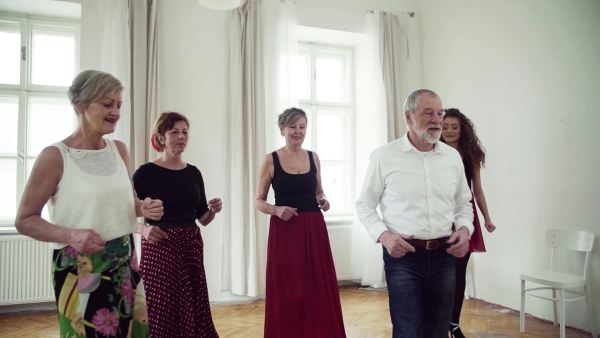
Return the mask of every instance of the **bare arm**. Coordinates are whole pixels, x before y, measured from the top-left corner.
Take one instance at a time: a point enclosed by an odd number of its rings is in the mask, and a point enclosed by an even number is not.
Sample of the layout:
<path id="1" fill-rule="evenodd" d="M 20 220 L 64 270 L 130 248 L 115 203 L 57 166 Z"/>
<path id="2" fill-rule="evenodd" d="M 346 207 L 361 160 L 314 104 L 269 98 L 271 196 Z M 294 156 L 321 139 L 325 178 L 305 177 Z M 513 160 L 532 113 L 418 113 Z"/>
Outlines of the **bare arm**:
<path id="1" fill-rule="evenodd" d="M 126 145 L 120 141 L 115 140 L 115 143 L 119 151 L 119 153 L 127 169 L 132 187 L 136 216 L 156 220 L 160 220 L 164 212 L 163 204 L 161 200 L 154 200 L 147 198 L 143 201 L 138 198 L 136 191 L 134 187 L 130 168 L 128 151 Z M 143 223 L 139 223 L 136 232 L 140 234 L 150 242 L 154 244 L 163 239 L 168 238 L 168 236 L 161 228 L 149 225 Z"/>
<path id="2" fill-rule="evenodd" d="M 329 201 L 325 198 L 325 194 L 322 187 L 320 171 L 320 161 L 318 156 L 317 153 L 313 152 L 313 156 L 317 170 L 317 179 L 316 198 L 319 205 L 323 211 L 328 211 L 330 207 L 330 205 Z"/>
<path id="3" fill-rule="evenodd" d="M 255 198 L 255 207 L 263 213 L 277 216 L 283 220 L 288 221 L 292 216 L 296 216 L 298 215 L 295 208 L 284 206 L 277 206 L 267 203 L 266 199 L 267 199 L 269 188 L 271 184 L 274 171 L 274 166 L 273 159 L 271 154 L 267 154 L 264 158 L 260 169 Z"/>
<path id="4" fill-rule="evenodd" d="M 41 217 L 41 213 L 44 206 L 57 191 L 57 187 L 63 175 L 63 164 L 62 155 L 58 148 L 52 146 L 44 149 L 38 157 L 33 167 L 19 206 L 15 223 L 17 230 L 22 234 L 41 241 L 60 243 L 73 246 L 78 252 L 87 253 L 92 253 L 100 251 L 104 248 L 105 242 L 98 233 L 92 230 L 80 230 L 67 228 L 48 222 Z"/>
<path id="5" fill-rule="evenodd" d="M 164 212 L 163 203 L 159 200 L 155 200 L 147 198 L 143 201 L 138 198 L 133 183 L 131 175 L 129 160 L 129 156 L 127 148 L 125 144 L 120 141 L 114 140 L 115 143 L 119 151 L 121 157 L 126 166 L 130 181 L 132 185 L 132 189 L 133 193 L 136 212 L 136 217 L 144 217 L 150 219 L 156 220 L 160 220 Z"/>
<path id="6" fill-rule="evenodd" d="M 209 224 L 215 217 L 216 213 L 220 212 L 222 209 L 222 202 L 220 198 L 214 198 L 208 201 L 209 210 L 208 210 L 201 216 L 199 220 L 201 224 L 205 226 Z"/>
<path id="7" fill-rule="evenodd" d="M 484 217 L 484 224 L 486 228 L 490 233 L 494 231 L 496 227 L 493 223 L 489 214 L 485 197 L 481 184 L 480 169 L 475 169 L 473 175 L 473 191 L 477 205 L 481 211 Z"/>

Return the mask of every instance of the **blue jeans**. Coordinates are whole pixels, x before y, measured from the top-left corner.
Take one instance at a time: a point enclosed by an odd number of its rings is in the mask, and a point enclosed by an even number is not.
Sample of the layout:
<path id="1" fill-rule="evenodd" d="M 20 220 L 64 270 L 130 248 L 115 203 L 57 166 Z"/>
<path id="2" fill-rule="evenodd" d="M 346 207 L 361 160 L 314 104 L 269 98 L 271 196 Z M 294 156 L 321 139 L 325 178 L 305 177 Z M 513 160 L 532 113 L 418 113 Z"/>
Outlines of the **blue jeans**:
<path id="1" fill-rule="evenodd" d="M 390 314 L 393 326 L 393 338 L 434 338 L 447 337 L 454 299 L 455 279 L 455 257 L 447 253 L 445 249 L 429 250 L 419 247 L 415 247 L 415 253 L 408 252 L 404 257 L 396 258 L 391 256 L 383 246 L 383 255 L 389 299 Z"/>

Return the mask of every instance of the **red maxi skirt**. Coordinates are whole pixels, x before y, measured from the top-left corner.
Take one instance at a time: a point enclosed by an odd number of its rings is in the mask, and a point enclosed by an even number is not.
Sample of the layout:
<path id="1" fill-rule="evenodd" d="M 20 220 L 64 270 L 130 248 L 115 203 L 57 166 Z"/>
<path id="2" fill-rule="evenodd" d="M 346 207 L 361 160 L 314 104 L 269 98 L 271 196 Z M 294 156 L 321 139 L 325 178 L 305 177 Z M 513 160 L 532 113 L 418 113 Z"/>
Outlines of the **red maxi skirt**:
<path id="1" fill-rule="evenodd" d="M 284 221 L 273 215 L 270 221 L 266 275 L 266 294 L 264 338 L 271 338 L 330 338 L 345 337 L 345 334 L 336 274 L 325 222 L 321 210 L 320 211 L 302 212 L 288 221 Z"/>

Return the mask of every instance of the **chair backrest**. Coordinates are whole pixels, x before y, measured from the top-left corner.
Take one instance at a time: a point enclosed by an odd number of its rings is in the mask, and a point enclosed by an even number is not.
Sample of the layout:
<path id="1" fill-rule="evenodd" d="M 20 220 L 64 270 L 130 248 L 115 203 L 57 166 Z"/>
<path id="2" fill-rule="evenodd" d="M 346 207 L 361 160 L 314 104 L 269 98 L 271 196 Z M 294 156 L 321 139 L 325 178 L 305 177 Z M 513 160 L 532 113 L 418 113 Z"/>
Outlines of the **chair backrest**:
<path id="1" fill-rule="evenodd" d="M 584 231 L 567 229 L 548 229 L 546 235 L 546 244 L 552 247 L 551 258 L 551 269 L 554 270 L 554 249 L 557 248 L 582 252 L 585 252 L 585 260 L 583 270 L 583 277 L 586 279 L 589 256 L 590 253 L 593 248 L 595 235 L 594 233 Z"/>

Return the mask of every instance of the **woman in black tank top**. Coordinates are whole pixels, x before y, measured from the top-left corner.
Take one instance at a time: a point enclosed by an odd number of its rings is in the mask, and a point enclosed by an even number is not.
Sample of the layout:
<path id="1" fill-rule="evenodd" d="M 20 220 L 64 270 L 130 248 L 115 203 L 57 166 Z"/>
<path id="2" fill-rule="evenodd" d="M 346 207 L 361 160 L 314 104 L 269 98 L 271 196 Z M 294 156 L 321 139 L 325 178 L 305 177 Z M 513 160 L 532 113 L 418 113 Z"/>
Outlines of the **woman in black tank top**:
<path id="1" fill-rule="evenodd" d="M 256 207 L 263 213 L 271 215 L 267 257 L 266 297 L 264 337 L 345 337 L 337 280 L 326 226 L 321 210 L 328 211 L 329 205 L 321 186 L 319 157 L 316 153 L 302 149 L 307 126 L 306 114 L 301 109 L 291 108 L 279 116 L 279 128 L 287 143 L 284 147 L 266 155 L 262 163 L 255 201 Z M 271 204 L 266 201 L 270 185 L 275 193 L 275 205 Z"/>
<path id="2" fill-rule="evenodd" d="M 459 326 L 459 322 L 466 284 L 466 271 L 471 252 L 486 252 L 477 211 L 475 205 L 475 201 L 482 212 L 485 221 L 484 226 L 490 233 L 494 231 L 496 227 L 491 220 L 482 188 L 479 173 L 481 168 L 485 163 L 485 152 L 476 134 L 472 122 L 456 108 L 445 109 L 442 137 L 441 141 L 449 145 L 458 150 L 462 158 L 465 169 L 465 173 L 469 187 L 471 188 L 475 198 L 471 200 L 473 207 L 474 217 L 473 219 L 474 231 L 470 239 L 469 251 L 464 257 L 456 258 L 456 283 L 453 313 L 451 319 L 450 332 L 453 338 L 465 338 Z"/>

